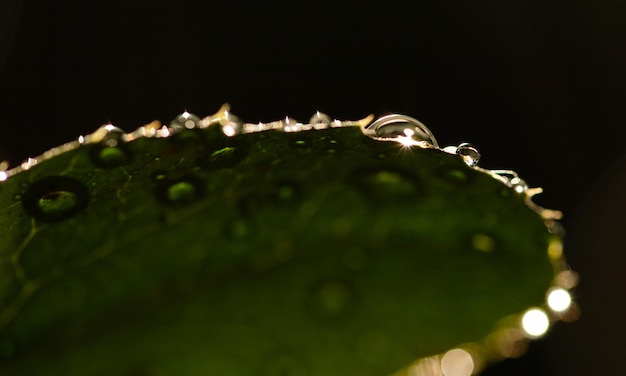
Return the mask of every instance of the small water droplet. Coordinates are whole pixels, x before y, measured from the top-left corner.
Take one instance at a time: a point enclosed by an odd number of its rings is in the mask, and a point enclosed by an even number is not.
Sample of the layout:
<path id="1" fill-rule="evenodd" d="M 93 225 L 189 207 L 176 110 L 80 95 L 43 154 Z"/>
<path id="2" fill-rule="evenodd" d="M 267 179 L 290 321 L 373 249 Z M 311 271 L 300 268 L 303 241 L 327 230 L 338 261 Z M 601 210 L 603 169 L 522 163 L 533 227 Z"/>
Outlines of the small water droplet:
<path id="1" fill-rule="evenodd" d="M 194 175 L 188 174 L 181 177 L 173 179 L 168 179 L 165 177 L 159 180 L 156 188 L 157 198 L 163 203 L 176 206 L 186 205 L 194 202 L 200 199 L 204 194 L 204 182 L 198 177 Z"/>
<path id="2" fill-rule="evenodd" d="M 366 134 L 376 139 L 391 139 L 399 142 L 406 146 L 417 145 L 422 145 L 424 142 L 438 148 L 438 144 L 432 132 L 422 123 L 416 119 L 408 116 L 396 114 L 392 114 L 379 118 L 371 124 L 366 127 Z"/>
<path id="3" fill-rule="evenodd" d="M 475 148 L 472 144 L 466 143 L 461 143 L 456 149 L 456 154 L 462 157 L 465 163 L 470 166 L 474 166 L 477 165 L 480 159 L 480 154 L 477 148 Z"/>
<path id="4" fill-rule="evenodd" d="M 184 130 L 189 130 L 197 128 L 201 128 L 202 123 L 199 117 L 186 111 L 185 111 L 170 122 L 169 127 L 173 133 L 177 133 Z"/>
<path id="5" fill-rule="evenodd" d="M 243 122 L 237 117 L 228 112 L 225 112 L 223 117 L 220 121 L 222 128 L 223 133 L 230 138 L 243 132 Z"/>
<path id="6" fill-rule="evenodd" d="M 295 119 L 288 116 L 282 121 L 282 130 L 285 132 L 296 132 L 302 129 L 302 124 L 300 123 Z"/>
<path id="7" fill-rule="evenodd" d="M 31 185 L 24 194 L 22 198 L 22 203 L 25 210 L 30 214 L 37 219 L 48 222 L 56 222 L 70 217 L 81 211 L 88 205 L 89 199 L 89 193 L 86 187 L 83 183 L 76 179 L 64 176 L 51 176 L 43 179 Z"/>
<path id="8" fill-rule="evenodd" d="M 314 318 L 323 321 L 334 321 L 342 319 L 347 315 L 352 308 L 354 298 L 352 288 L 343 281 L 335 279 L 323 281 L 317 284 L 313 289 L 309 299 L 309 307 Z"/>
<path id="9" fill-rule="evenodd" d="M 309 123 L 316 129 L 324 129 L 330 127 L 332 120 L 328 115 L 318 111 L 310 118 Z"/>
<path id="10" fill-rule="evenodd" d="M 131 158 L 131 153 L 123 138 L 124 134 L 123 130 L 110 124 L 108 124 L 98 129 L 94 134 L 100 141 L 94 145 L 91 154 L 93 163 L 100 167 L 106 168 L 117 167 L 125 164 L 129 162 Z"/>

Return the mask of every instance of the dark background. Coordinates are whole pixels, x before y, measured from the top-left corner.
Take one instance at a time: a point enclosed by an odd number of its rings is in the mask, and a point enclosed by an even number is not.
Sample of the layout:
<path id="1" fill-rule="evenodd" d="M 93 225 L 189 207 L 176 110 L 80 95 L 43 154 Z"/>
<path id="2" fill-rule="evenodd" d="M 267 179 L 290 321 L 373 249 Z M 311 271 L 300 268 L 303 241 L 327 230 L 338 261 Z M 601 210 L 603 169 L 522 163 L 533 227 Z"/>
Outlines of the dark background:
<path id="1" fill-rule="evenodd" d="M 583 277 L 576 294 L 584 314 L 576 324 L 558 324 L 546 338 L 534 343 L 525 358 L 503 362 L 487 371 L 486 375 L 579 375 L 618 373 L 626 356 L 624 257 L 626 166 L 626 2 L 583 0 L 499 2 L 479 1 L 428 1 L 324 4 L 320 2 L 293 2 L 288 5 L 252 2 L 92 0 L 88 1 L 2 0 L 0 10 L 0 156 L 14 165 L 110 121 L 128 131 L 156 119 L 167 122 L 185 109 L 203 116 L 215 112 L 223 102 L 229 102 L 237 115 L 247 121 L 270 121 L 289 115 L 305 122 L 316 109 L 345 120 L 400 111 L 426 122 L 442 145 L 471 141 L 482 151 L 481 167 L 516 169 L 531 185 L 545 188 L 537 203 L 565 211 L 566 249 L 571 264 Z"/>

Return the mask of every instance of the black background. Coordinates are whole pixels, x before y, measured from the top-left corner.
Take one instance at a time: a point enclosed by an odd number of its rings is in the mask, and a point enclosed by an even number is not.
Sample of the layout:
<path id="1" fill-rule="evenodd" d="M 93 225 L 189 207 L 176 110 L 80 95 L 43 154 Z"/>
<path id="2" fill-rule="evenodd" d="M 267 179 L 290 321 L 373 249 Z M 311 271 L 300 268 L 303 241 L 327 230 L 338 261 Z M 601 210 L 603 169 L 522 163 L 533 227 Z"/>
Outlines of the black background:
<path id="1" fill-rule="evenodd" d="M 576 295 L 584 313 L 577 324 L 558 324 L 547 337 L 535 343 L 523 359 L 506 361 L 485 372 L 489 375 L 578 375 L 615 373 L 626 355 L 623 267 L 624 253 L 626 168 L 624 143 L 626 133 L 626 2 L 583 0 L 498 2 L 468 1 L 357 2 L 351 3 L 292 2 L 288 5 L 268 2 L 134 1 L 5 0 L 0 7 L 0 157 L 13 165 L 110 122 L 128 131 L 156 119 L 167 122 L 185 109 L 203 116 L 215 112 L 223 102 L 230 102 L 233 113 L 247 121 L 271 121 L 289 115 L 305 122 L 316 109 L 345 120 L 400 111 L 427 123 L 442 145 L 471 141 L 482 151 L 481 167 L 514 169 L 533 186 L 542 186 L 546 192 L 535 201 L 565 211 L 566 251 L 572 265 L 583 277 Z"/>

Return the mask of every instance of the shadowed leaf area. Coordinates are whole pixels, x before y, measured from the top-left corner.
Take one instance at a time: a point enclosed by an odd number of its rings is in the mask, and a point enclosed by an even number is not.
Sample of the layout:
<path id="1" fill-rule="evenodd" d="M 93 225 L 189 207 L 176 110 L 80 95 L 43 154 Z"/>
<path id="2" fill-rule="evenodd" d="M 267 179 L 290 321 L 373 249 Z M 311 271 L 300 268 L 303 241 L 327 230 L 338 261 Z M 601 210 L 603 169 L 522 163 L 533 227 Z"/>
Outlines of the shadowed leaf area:
<path id="1" fill-rule="evenodd" d="M 226 138 L 217 127 L 156 139 L 143 138 L 117 146 L 86 145 L 46 161 L 12 177 L 0 185 L 0 373 L 4 375 L 325 375 L 389 375 L 423 356 L 440 353 L 459 344 L 484 338 L 500 319 L 542 302 L 554 274 L 546 253 L 550 236 L 541 218 L 524 204 L 522 197 L 488 175 L 467 167 L 459 157 L 433 149 L 406 148 L 395 142 L 374 141 L 355 127 L 291 133 L 269 131 Z"/>

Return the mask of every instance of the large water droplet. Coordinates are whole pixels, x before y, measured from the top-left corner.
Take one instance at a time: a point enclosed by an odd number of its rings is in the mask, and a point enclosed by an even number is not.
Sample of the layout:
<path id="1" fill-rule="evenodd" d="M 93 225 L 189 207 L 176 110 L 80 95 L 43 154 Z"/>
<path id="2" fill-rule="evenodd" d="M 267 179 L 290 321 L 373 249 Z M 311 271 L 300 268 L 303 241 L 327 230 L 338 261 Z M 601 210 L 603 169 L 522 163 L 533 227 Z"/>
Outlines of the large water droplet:
<path id="1" fill-rule="evenodd" d="M 91 153 L 92 160 L 97 166 L 107 168 L 115 167 L 123 165 L 129 162 L 131 158 L 131 153 L 124 140 L 124 133 L 121 129 L 110 124 L 108 124 L 96 130 L 92 136 L 99 140 L 99 142 L 93 146 Z"/>
<path id="2" fill-rule="evenodd" d="M 157 198 L 163 203 L 176 206 L 187 205 L 200 199 L 204 194 L 204 182 L 197 176 L 188 174 L 175 179 L 170 179 L 164 178 L 159 180 L 156 190 Z"/>
<path id="3" fill-rule="evenodd" d="M 432 132 L 422 123 L 416 119 L 408 116 L 396 114 L 392 114 L 379 118 L 365 128 L 367 134 L 377 139 L 390 139 L 401 143 L 406 146 L 417 145 L 421 145 L 424 143 L 430 144 L 431 146 L 438 147 L 438 144 Z"/>
<path id="4" fill-rule="evenodd" d="M 83 183 L 76 179 L 64 176 L 51 176 L 38 181 L 30 186 L 21 198 L 24 209 L 35 218 L 42 221 L 51 222 L 59 221 L 70 217 L 76 214 L 82 210 L 88 205 L 89 199 L 89 193 L 86 187 Z"/>
<path id="5" fill-rule="evenodd" d="M 477 148 L 471 144 L 467 143 L 461 143 L 456 149 L 456 154 L 462 157 L 464 161 L 467 165 L 472 166 L 476 165 L 479 161 L 481 156 Z"/>
<path id="6" fill-rule="evenodd" d="M 197 116 L 186 111 L 185 111 L 170 122 L 169 126 L 171 130 L 175 133 L 185 130 L 189 130 L 197 128 L 200 128 L 202 124 L 201 119 Z"/>
<path id="7" fill-rule="evenodd" d="M 345 318 L 351 309 L 354 302 L 354 295 L 351 287 L 343 281 L 334 279 L 323 281 L 314 287 L 309 299 L 309 306 L 313 317 L 318 320 L 325 321 L 335 321 Z"/>

